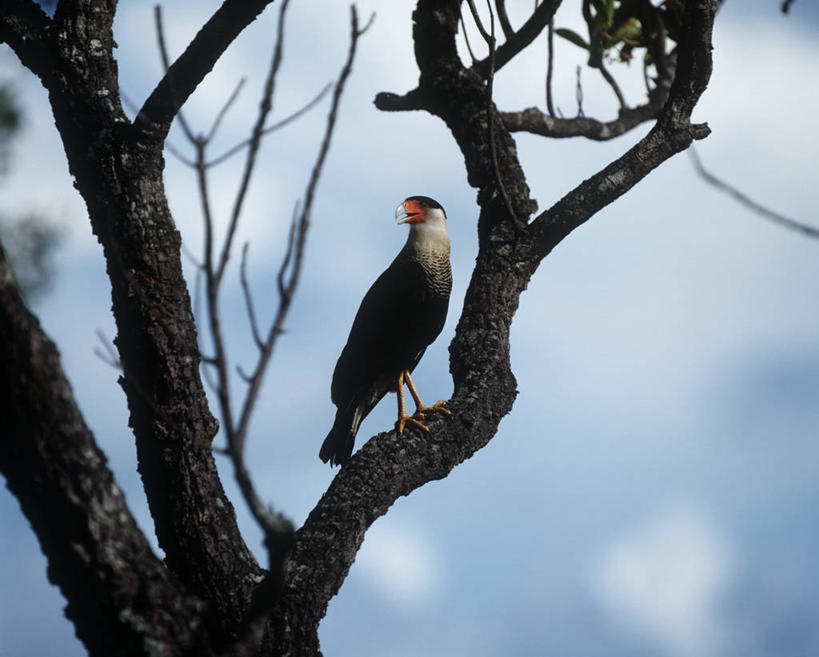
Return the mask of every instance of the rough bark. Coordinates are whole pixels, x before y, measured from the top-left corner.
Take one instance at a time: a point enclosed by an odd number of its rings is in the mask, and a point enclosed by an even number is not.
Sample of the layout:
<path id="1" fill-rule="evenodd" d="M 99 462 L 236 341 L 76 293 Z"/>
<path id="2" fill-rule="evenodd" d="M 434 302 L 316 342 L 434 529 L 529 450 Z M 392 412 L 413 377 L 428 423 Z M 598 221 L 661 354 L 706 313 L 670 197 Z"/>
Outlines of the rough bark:
<path id="1" fill-rule="evenodd" d="M 210 449 L 218 425 L 209 410 L 199 373 L 199 358 L 193 314 L 180 263 L 180 238 L 168 208 L 162 178 L 162 142 L 173 113 L 153 117 L 152 130 L 146 131 L 142 122 L 131 125 L 121 108 L 111 28 L 114 3 L 61 2 L 52 21 L 32 3 L 16 0 L 0 20 L 0 40 L 7 41 L 46 87 L 71 171 L 105 255 L 118 334 L 116 342 L 124 372 L 120 382 L 126 394 L 137 447 L 139 468 L 158 536 L 169 569 L 191 595 L 203 599 L 214 633 L 230 635 L 241 620 L 253 589 L 263 575 L 239 533 L 233 509 L 222 488 Z M 197 66 L 174 79 L 157 87 L 174 88 L 173 103 L 178 107 L 183 101 L 179 89 L 190 93 L 209 67 Z M 226 31 L 215 30 L 222 41 L 207 38 L 201 46 L 211 63 L 235 34 L 230 25 Z"/>
<path id="2" fill-rule="evenodd" d="M 0 442 L 0 470 L 31 524 L 49 563 L 49 580 L 61 589 L 68 602 L 66 613 L 92 655 L 152 655 L 152 644 L 166 645 L 169 655 L 183 654 L 199 637 L 203 604 L 189 596 L 153 552 L 126 505 L 125 500 L 75 402 L 71 388 L 64 375 L 56 347 L 24 305 L 4 255 L 0 247 L 0 415 L 3 419 L 3 436 Z"/>
<path id="3" fill-rule="evenodd" d="M 142 653 L 154 639 L 171 655 L 191 646 L 194 653 L 319 655 L 317 628 L 329 601 L 342 584 L 368 529 L 399 497 L 447 474 L 490 440 L 515 401 L 516 382 L 510 366 L 509 330 L 522 292 L 543 258 L 569 233 L 709 129 L 689 123 L 691 112 L 708 81 L 715 0 L 689 0 L 673 85 L 652 131 L 622 156 L 531 221 L 535 208 L 508 126 L 491 99 L 491 73 L 531 41 L 549 21 L 560 2 L 544 2 L 517 33 L 508 30 L 494 62 L 463 66 L 455 47 L 460 1 L 420 0 L 414 14 L 415 53 L 420 73 L 418 87 L 405 95 L 379 94 L 375 104 L 385 110 L 422 109 L 444 120 L 463 153 L 469 183 L 477 189 L 479 253 L 450 352 L 454 388 L 449 417 L 430 420 L 430 434 L 386 432 L 373 437 L 344 465 L 297 534 L 279 599 L 245 545 L 215 469 L 209 446 L 217 428 L 202 391 L 195 326 L 180 264 L 180 239 L 167 205 L 162 180 L 162 143 L 173 116 L 230 41 L 268 3 L 227 1 L 168 72 L 132 125 L 121 110 L 111 28 L 115 3 L 62 0 L 52 20 L 27 0 L 9 0 L 0 22 L 0 40 L 8 43 L 48 90 L 69 163 L 107 261 L 126 394 L 142 477 L 166 563 L 160 565 L 137 530 L 72 399 L 54 348 L 16 297 L 7 271 L 0 266 L 0 324 L 4 370 L 0 392 L 14 417 L 13 434 L 0 440 L 0 466 L 34 526 L 50 564 L 51 578 L 61 586 L 79 633 L 92 655 Z M 47 495 L 56 507 L 45 509 L 38 495 Z M 85 599 L 87 590 L 99 591 L 92 603 Z M 96 618 L 106 619 L 103 628 L 93 627 Z"/>

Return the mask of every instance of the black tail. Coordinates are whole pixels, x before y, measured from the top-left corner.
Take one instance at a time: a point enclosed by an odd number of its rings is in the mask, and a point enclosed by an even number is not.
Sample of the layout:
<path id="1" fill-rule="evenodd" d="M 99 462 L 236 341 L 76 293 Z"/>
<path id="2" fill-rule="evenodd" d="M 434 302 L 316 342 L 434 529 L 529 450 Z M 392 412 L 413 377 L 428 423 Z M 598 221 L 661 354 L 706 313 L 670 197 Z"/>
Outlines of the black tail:
<path id="1" fill-rule="evenodd" d="M 346 462 L 352 453 L 359 422 L 355 422 L 355 414 L 343 413 L 340 408 L 337 412 L 333 427 L 322 444 L 319 454 L 320 459 L 325 463 L 329 461 L 331 466 L 340 465 Z"/>

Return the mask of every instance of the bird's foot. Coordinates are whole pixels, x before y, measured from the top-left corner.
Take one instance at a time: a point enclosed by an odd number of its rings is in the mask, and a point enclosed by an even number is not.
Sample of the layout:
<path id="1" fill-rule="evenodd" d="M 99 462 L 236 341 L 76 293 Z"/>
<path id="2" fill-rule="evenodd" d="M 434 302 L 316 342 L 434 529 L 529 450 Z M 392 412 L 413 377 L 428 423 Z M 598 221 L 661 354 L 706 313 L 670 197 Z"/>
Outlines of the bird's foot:
<path id="1" fill-rule="evenodd" d="M 399 417 L 396 423 L 396 429 L 399 434 L 402 434 L 405 426 L 405 424 L 409 423 L 416 426 L 420 429 L 425 432 L 429 432 L 429 428 L 415 416 L 419 414 L 416 411 L 416 414 L 412 416 L 407 416 Z"/>
<path id="2" fill-rule="evenodd" d="M 445 408 L 443 399 L 436 402 L 431 407 L 421 404 L 419 404 L 413 417 L 418 418 L 423 418 L 424 415 L 431 412 L 437 412 L 446 415 L 452 415 L 451 411 Z"/>

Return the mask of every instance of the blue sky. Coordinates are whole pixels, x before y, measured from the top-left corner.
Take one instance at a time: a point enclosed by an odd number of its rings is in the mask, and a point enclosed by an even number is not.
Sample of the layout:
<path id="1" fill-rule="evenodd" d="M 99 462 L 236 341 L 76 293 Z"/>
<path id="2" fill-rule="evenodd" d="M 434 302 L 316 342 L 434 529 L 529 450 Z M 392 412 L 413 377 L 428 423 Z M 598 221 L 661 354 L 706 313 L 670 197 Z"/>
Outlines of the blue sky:
<path id="1" fill-rule="evenodd" d="M 819 306 L 819 244 L 766 223 L 700 181 L 682 153 L 570 236 L 544 261 L 521 300 L 512 335 L 512 361 L 521 394 L 494 441 L 447 477 L 400 500 L 371 530 L 340 594 L 332 600 L 319 632 L 325 655 L 528 655 L 708 657 L 735 653 L 755 657 L 819 653 L 819 529 Z M 316 456 L 335 413 L 328 396 L 332 370 L 362 295 L 406 239 L 391 217 L 394 206 L 410 193 L 432 195 L 446 207 L 453 246 L 454 288 L 447 327 L 419 366 L 415 379 L 426 399 L 450 394 L 447 352 L 477 248 L 475 192 L 466 183 L 461 155 L 441 122 L 423 113 L 383 114 L 371 106 L 375 92 L 410 90 L 418 76 L 411 57 L 410 2 L 360 4 L 361 15 L 378 12 L 372 30 L 363 38 L 318 196 L 303 282 L 272 363 L 250 437 L 248 458 L 261 495 L 301 523 L 334 474 Z M 817 225 L 819 135 L 808 127 L 819 111 L 814 68 L 818 8 L 802 0 L 783 18 L 776 2 L 727 1 L 717 21 L 713 80 L 694 116 L 714 131 L 697 149 L 707 167 L 783 213 Z M 113 338 L 109 288 L 100 251 L 69 176 L 43 91 L 7 51 L 1 51 L 0 73 L 15 83 L 29 118 L 9 176 L 0 183 L 2 211 L 37 209 L 59 220 L 67 232 L 54 289 L 35 308 L 60 350 L 77 397 L 141 525 L 152 534 L 116 372 L 92 355 L 98 329 Z M 45 560 L 13 496 L 0 490 L 0 653 L 23 657 L 85 654 L 62 615 L 63 599 L 45 578 Z M 305 120 L 271 137 L 265 147 L 239 239 L 251 242 L 249 274 L 261 316 L 271 316 L 274 282 L 292 207 L 304 187 L 327 109 L 326 102 Z M 347 9 L 312 0 L 294 4 L 274 115 L 283 118 L 336 75 L 346 51 Z M 243 138 L 255 112 L 276 17 L 272 11 L 244 34 L 185 108 L 190 121 L 202 132 L 242 74 L 247 88 L 223 127 L 215 153 Z M 519 152 L 535 197 L 544 208 L 640 138 L 644 129 L 605 145 L 518 136 Z M 123 90 L 139 103 L 161 75 L 152 40 L 151 3 L 122 4 L 116 31 Z M 544 45 L 539 42 L 495 81 L 501 109 L 542 105 Z M 167 186 L 176 221 L 190 250 L 201 249 L 201 222 L 193 175 L 168 154 Z M 251 364 L 254 352 L 234 268 L 223 301 L 234 363 Z M 168 41 L 177 53 L 196 32 L 213 2 L 167 5 Z M 567 116 L 574 112 L 574 68 L 582 54 L 568 43 L 560 48 L 555 100 Z M 612 96 L 587 70 L 583 76 L 586 114 L 610 118 L 617 110 Z M 214 204 L 223 221 L 236 187 L 239 159 L 217 170 Z M 219 463 L 250 544 L 263 560 L 260 537 L 235 490 L 227 463 Z M 364 422 L 358 442 L 392 425 L 395 405 L 388 399 Z M 640 101 L 637 70 L 624 85 L 633 103 Z M 557 25 L 577 25 L 571 3 L 558 14 Z M 509 3 L 514 21 L 532 3 Z"/>

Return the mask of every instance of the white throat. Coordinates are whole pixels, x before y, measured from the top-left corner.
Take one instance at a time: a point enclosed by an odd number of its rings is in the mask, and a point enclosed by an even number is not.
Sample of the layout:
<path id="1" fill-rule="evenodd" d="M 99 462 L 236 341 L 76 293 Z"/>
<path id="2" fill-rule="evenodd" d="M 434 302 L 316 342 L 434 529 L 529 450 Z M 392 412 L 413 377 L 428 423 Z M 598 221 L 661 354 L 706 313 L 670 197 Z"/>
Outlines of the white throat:
<path id="1" fill-rule="evenodd" d="M 413 246 L 414 250 L 425 252 L 437 252 L 450 253 L 450 242 L 446 226 L 446 221 L 442 211 L 435 209 L 429 212 L 427 219 L 423 222 L 411 224 L 407 242 Z"/>

